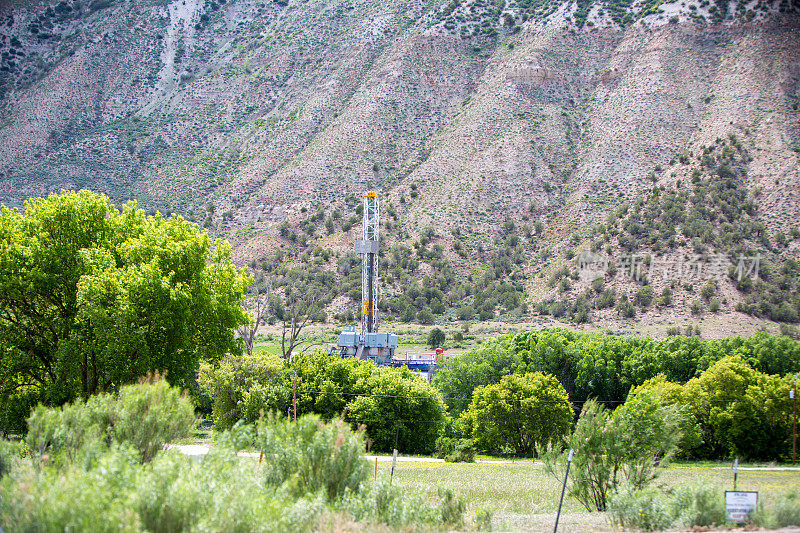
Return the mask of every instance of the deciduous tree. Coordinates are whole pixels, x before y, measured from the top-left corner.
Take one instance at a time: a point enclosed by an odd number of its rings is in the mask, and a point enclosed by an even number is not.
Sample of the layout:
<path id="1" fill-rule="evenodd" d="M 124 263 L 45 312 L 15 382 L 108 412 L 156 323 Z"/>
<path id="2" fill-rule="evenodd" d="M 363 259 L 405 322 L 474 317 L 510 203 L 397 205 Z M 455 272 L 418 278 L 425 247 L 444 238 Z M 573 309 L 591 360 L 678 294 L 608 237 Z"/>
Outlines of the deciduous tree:
<path id="1" fill-rule="evenodd" d="M 231 263 L 228 243 L 210 241 L 208 234 L 179 216 L 148 216 L 131 201 L 118 211 L 105 196 L 82 190 L 27 201 L 22 212 L 3 207 L 0 216 L 0 400 L 3 413 L 12 411 L 17 402 L 57 404 L 116 388 L 154 370 L 166 375 L 168 382 L 184 386 L 192 379 L 200 359 L 214 360 L 237 346 L 232 332 L 247 320 L 240 305 L 249 281 L 245 273 Z"/>

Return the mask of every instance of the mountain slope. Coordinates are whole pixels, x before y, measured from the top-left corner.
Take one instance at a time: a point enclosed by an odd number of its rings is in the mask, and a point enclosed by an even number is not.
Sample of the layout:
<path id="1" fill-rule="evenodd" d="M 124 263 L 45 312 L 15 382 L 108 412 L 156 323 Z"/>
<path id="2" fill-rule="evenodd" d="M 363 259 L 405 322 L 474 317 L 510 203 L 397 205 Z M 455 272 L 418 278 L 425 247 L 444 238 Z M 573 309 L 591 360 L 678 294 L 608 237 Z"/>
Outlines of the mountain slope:
<path id="1" fill-rule="evenodd" d="M 734 134 L 749 155 L 736 169 L 739 186 L 752 194 L 766 236 L 790 235 L 798 217 L 800 41 L 797 7 L 785 2 L 640 2 L 472 1 L 429 2 L 186 0 L 65 0 L 6 3 L 0 10 L 0 140 L 0 201 L 9 205 L 63 188 L 91 187 L 119 201 L 135 198 L 145 207 L 180 213 L 233 240 L 242 263 L 272 264 L 278 249 L 287 264 L 302 265 L 303 252 L 319 246 L 337 252 L 320 267 L 343 272 L 340 264 L 358 230 L 354 201 L 363 189 L 381 189 L 385 218 L 387 295 L 406 298 L 393 309 L 439 307 L 432 299 L 416 302 L 408 294 L 419 275 L 439 276 L 440 303 L 457 315 L 478 314 L 481 306 L 506 314 L 524 302 L 565 301 L 574 306 L 581 283 L 563 295 L 547 281 L 565 265 L 575 277 L 574 255 L 598 239 L 593 228 L 622 206 L 650 196 L 653 187 L 690 183 L 705 148 Z M 775 262 L 798 257 L 796 240 L 778 249 L 767 242 L 750 250 L 773 254 Z M 734 288 L 722 309 L 732 310 L 749 296 Z M 346 282 L 330 310 L 346 308 Z M 625 250 L 609 237 L 602 246 L 617 256 Z M 633 296 L 636 287 L 610 279 L 606 282 Z M 420 264 L 417 271 L 400 265 L 412 255 Z M 675 312 L 687 314 L 690 300 Z"/>

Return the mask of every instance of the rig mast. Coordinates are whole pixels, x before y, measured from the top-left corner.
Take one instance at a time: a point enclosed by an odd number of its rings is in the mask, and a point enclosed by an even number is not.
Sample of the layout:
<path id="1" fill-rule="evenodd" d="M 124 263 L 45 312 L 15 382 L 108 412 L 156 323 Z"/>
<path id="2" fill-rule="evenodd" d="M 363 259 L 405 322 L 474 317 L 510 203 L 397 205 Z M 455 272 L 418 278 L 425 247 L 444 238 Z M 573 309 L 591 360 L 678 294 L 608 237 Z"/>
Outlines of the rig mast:
<path id="1" fill-rule="evenodd" d="M 378 334 L 378 274 L 379 252 L 379 209 L 378 192 L 368 191 L 363 194 L 363 228 L 362 239 L 355 242 L 355 252 L 362 255 L 362 292 L 361 315 L 361 332 L 359 336 L 354 327 L 342 333 L 336 346 L 331 346 L 330 355 L 336 354 L 346 357 L 354 356 L 360 359 L 370 359 L 381 365 L 391 365 L 399 340 L 395 334 Z"/>
<path id="2" fill-rule="evenodd" d="M 362 264 L 362 330 L 361 337 L 365 340 L 367 333 L 378 333 L 378 313 L 377 304 L 378 280 L 379 217 L 379 209 L 378 194 L 375 190 L 363 193 L 363 239 L 356 242 L 356 252 L 363 255 Z"/>

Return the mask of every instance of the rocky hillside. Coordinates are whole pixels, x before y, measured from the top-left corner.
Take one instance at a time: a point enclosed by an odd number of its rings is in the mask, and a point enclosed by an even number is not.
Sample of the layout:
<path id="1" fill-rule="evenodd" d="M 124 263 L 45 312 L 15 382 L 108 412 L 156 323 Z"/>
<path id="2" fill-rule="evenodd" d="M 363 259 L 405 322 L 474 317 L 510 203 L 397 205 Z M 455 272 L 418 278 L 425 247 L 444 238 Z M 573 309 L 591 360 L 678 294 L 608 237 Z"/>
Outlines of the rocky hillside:
<path id="1" fill-rule="evenodd" d="M 329 312 L 342 318 L 359 283 L 351 242 L 359 234 L 358 199 L 364 189 L 381 190 L 386 251 L 382 266 L 386 288 L 383 310 L 405 320 L 475 319 L 545 313 L 580 322 L 730 313 L 733 322 L 746 315 L 796 323 L 800 307 L 792 278 L 800 245 L 797 222 L 800 213 L 800 9 L 791 1 L 532 0 L 370 1 L 362 0 L 10 0 L 0 6 L 0 201 L 8 205 L 64 188 L 92 188 L 120 201 L 135 198 L 143 207 L 181 214 L 234 241 L 240 260 L 269 277 L 293 268 L 331 273 Z M 607 272 L 583 276 L 587 255 L 618 270 L 636 253 L 650 266 L 662 259 L 725 263 L 691 276 L 627 278 Z M 732 270 L 743 257 L 763 257 L 771 278 L 747 287 Z M 716 288 L 707 298 L 696 292 L 710 283 Z"/>

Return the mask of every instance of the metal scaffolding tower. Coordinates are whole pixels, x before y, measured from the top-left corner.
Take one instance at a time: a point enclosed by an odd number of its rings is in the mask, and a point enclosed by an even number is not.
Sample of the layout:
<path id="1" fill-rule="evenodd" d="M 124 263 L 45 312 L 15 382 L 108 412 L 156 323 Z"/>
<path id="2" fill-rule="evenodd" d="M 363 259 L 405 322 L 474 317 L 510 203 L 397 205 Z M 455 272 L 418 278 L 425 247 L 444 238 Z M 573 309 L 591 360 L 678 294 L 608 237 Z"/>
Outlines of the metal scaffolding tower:
<path id="1" fill-rule="evenodd" d="M 378 311 L 377 307 L 378 281 L 379 217 L 379 209 L 378 194 L 375 190 L 363 193 L 363 239 L 357 242 L 356 251 L 363 255 L 362 262 L 362 339 L 366 338 L 366 333 L 378 333 Z"/>
<path id="2" fill-rule="evenodd" d="M 361 335 L 357 334 L 354 328 L 341 333 L 338 344 L 331 347 L 330 354 L 339 354 L 343 357 L 355 356 L 360 359 L 370 359 L 379 364 L 386 365 L 391 364 L 399 340 L 395 334 L 378 334 L 378 305 L 379 227 L 379 209 L 378 192 L 368 191 L 363 194 L 363 228 L 362 239 L 355 242 L 355 252 L 362 255 L 362 292 L 361 315 Z"/>

